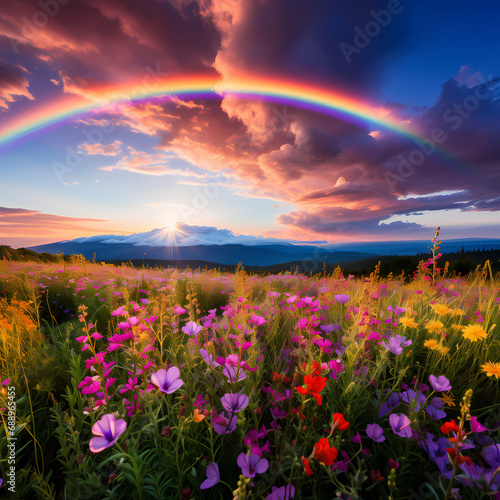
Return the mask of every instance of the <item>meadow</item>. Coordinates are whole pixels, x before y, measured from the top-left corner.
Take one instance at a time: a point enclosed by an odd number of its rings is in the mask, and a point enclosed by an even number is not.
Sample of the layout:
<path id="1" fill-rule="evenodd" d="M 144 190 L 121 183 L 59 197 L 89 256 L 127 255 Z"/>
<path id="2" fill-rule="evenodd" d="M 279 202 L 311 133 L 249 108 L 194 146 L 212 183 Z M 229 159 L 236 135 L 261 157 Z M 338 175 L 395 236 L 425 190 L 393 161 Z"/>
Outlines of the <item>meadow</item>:
<path id="1" fill-rule="evenodd" d="M 0 261 L 0 434 L 0 497 L 16 498 L 73 499 L 315 499 L 500 498 L 500 281 L 487 263 L 465 277 L 450 274 L 436 253 L 411 276 L 380 277 L 377 270 L 366 278 L 345 277 L 340 269 L 331 274 L 250 275 L 241 266 L 232 274 L 209 271 L 116 267 L 83 262 L 31 263 Z"/>

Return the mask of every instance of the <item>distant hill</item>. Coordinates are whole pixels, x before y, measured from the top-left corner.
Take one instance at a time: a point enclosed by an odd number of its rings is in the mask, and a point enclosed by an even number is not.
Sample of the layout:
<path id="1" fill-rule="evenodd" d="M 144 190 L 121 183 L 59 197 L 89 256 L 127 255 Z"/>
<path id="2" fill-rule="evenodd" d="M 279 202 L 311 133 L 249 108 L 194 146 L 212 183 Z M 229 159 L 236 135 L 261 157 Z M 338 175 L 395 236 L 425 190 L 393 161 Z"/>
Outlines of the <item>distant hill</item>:
<path id="1" fill-rule="evenodd" d="M 330 274 L 339 266 L 343 271 L 344 275 L 367 276 L 373 271 L 378 262 L 380 262 L 380 276 L 386 276 L 391 273 L 395 276 L 399 276 L 403 270 L 407 276 L 412 274 L 417 268 L 419 262 L 427 259 L 431 256 L 426 253 L 414 255 L 400 255 L 370 256 L 355 260 L 341 260 L 334 262 L 323 260 L 328 254 L 322 256 L 318 255 L 301 260 L 293 260 L 283 263 L 264 266 L 254 265 L 244 265 L 245 269 L 249 272 L 268 274 L 276 274 L 286 272 L 313 274 L 324 272 Z M 442 267 L 446 262 L 450 263 L 449 272 L 453 271 L 465 275 L 474 270 L 477 265 L 482 265 L 489 259 L 493 272 L 500 273 L 500 249 L 491 250 L 468 250 L 462 249 L 461 251 L 445 253 L 438 261 L 438 267 Z M 106 263 L 118 265 L 125 263 L 139 268 L 143 267 L 173 267 L 181 269 L 220 269 L 221 271 L 234 272 L 238 264 L 224 264 L 198 259 L 154 259 L 127 259 L 105 260 Z M 28 249 L 13 249 L 8 246 L 0 246 L 0 260 L 43 262 L 73 262 L 80 259 L 77 255 L 53 255 L 45 252 L 40 254 Z M 334 256 L 340 259 L 345 256 L 346 252 L 339 252 Z M 352 258 L 355 254 L 347 255 Z M 289 257 L 294 257 L 293 252 Z"/>
<path id="2" fill-rule="evenodd" d="M 81 242 L 69 241 L 30 247 L 32 251 L 66 255 L 80 254 L 89 260 L 104 261 L 123 261 L 149 259 L 167 261 L 205 261 L 221 265 L 237 265 L 240 261 L 246 266 L 268 266 L 287 263 L 293 261 L 308 261 L 312 260 L 330 263 L 353 261 L 375 255 L 363 252 L 328 250 L 318 247 L 306 245 L 275 244 L 253 245 L 234 244 L 183 246 L 173 247 L 149 246 L 137 246 L 132 244 L 91 242 Z"/>

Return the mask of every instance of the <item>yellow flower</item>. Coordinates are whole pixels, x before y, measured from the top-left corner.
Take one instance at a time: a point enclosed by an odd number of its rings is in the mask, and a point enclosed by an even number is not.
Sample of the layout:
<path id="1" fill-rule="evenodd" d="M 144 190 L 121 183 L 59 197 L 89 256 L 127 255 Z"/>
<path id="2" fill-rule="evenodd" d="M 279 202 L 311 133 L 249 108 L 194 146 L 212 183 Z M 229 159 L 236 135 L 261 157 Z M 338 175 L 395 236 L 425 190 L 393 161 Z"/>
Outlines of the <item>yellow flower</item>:
<path id="1" fill-rule="evenodd" d="M 200 422 L 205 418 L 205 415 L 201 414 L 200 414 L 198 409 L 195 409 L 194 412 L 193 419 L 194 421 L 199 423 Z"/>
<path id="2" fill-rule="evenodd" d="M 440 304 L 432 304 L 431 306 L 437 314 L 441 315 L 445 315 L 450 313 L 454 311 L 450 308 L 444 305 Z"/>
<path id="3" fill-rule="evenodd" d="M 425 326 L 425 327 L 429 333 L 440 333 L 441 329 L 445 326 L 442 322 L 438 321 L 429 321 Z"/>
<path id="4" fill-rule="evenodd" d="M 463 325 L 457 324 L 453 324 L 449 327 L 453 330 L 460 331 L 462 331 L 463 327 Z"/>
<path id="5" fill-rule="evenodd" d="M 436 340 L 430 339 L 424 342 L 424 346 L 428 347 L 430 349 L 435 349 L 438 347 L 438 343 Z"/>
<path id="6" fill-rule="evenodd" d="M 454 314 L 457 316 L 463 316 L 464 314 L 464 312 L 460 309 L 456 309 L 458 310 L 455 310 Z"/>
<path id="7" fill-rule="evenodd" d="M 478 340 L 483 339 L 487 337 L 487 333 L 485 331 L 480 325 L 476 324 L 465 326 L 462 331 L 464 337 L 473 342 L 475 342 Z"/>
<path id="8" fill-rule="evenodd" d="M 486 364 L 481 365 L 481 367 L 488 377 L 492 377 L 493 376 L 497 378 L 500 378 L 500 363 L 487 362 Z"/>
<path id="9" fill-rule="evenodd" d="M 401 318 L 400 317 L 400 322 L 405 328 L 407 327 L 412 328 L 416 328 L 419 326 L 418 325 L 413 318 L 411 318 L 406 316 Z"/>
<path id="10" fill-rule="evenodd" d="M 441 344 L 442 345 L 439 345 L 438 349 L 441 355 L 445 355 L 449 352 L 450 348 L 446 347 Z"/>
<path id="11" fill-rule="evenodd" d="M 451 393 L 448 395 L 444 393 L 442 393 L 442 397 L 440 398 L 443 402 L 445 404 L 451 407 L 451 406 L 455 406 L 453 395 Z"/>

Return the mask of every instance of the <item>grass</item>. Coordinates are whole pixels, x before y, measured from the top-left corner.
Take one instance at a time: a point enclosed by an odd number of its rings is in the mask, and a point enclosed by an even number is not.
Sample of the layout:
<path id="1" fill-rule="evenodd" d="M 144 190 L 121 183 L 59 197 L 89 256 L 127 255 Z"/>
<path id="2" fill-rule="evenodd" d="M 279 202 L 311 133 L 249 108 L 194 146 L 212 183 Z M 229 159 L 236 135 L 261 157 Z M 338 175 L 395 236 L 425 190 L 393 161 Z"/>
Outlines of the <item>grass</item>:
<path id="1" fill-rule="evenodd" d="M 465 278 L 449 274 L 437 257 L 421 264 L 414 276 L 380 279 L 377 270 L 368 278 L 345 278 L 339 269 L 332 274 L 249 276 L 241 266 L 232 275 L 215 271 L 142 270 L 85 263 L 34 263 L 0 262 L 0 402 L 3 424 L 0 428 L 0 496 L 19 498 L 173 498 L 177 499 L 280 498 L 293 491 L 293 498 L 459 498 L 491 498 L 500 484 L 498 450 L 500 421 L 500 365 L 500 345 L 499 280 L 486 264 Z M 127 425 L 112 445 L 95 452 L 96 425 L 108 414 Z M 153 375 L 176 366 L 183 384 L 171 392 L 163 392 L 153 382 Z M 9 482 L 9 445 L 15 442 L 15 492 Z M 434 392 L 429 376 L 446 377 L 452 389 Z M 228 393 L 248 402 L 241 410 L 227 411 Z M 385 438 L 379 443 L 367 435 L 367 425 L 379 425 Z M 214 468 L 217 463 L 220 480 L 207 489 L 199 489 Z M 9 395 L 15 393 L 15 427 L 9 424 Z M 463 335 L 467 325 L 475 325 L 480 337 L 476 342 Z M 444 433 L 441 426 L 454 419 L 458 430 Z M 403 430 L 393 426 L 395 417 L 409 419 Z"/>

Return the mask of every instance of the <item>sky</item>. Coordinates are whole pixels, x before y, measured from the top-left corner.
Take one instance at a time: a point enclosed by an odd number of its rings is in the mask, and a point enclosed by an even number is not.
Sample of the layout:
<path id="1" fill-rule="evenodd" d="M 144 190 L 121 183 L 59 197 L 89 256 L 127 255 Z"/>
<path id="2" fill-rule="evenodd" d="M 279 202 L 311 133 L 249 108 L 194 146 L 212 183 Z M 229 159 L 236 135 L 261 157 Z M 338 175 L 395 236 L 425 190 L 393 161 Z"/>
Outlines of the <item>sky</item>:
<path id="1" fill-rule="evenodd" d="M 166 227 L 169 234 L 181 230 L 198 235 L 220 230 L 224 238 L 242 235 L 300 241 L 346 242 L 431 239 L 438 225 L 443 239 L 500 237 L 500 129 L 497 19 L 500 5 L 491 0 L 475 5 L 464 1 L 340 0 L 107 0 L 19 0 L 4 3 L 0 12 L 0 243 L 20 247 L 103 234 L 128 235 Z"/>

